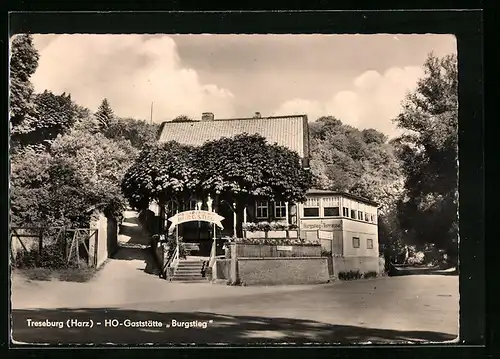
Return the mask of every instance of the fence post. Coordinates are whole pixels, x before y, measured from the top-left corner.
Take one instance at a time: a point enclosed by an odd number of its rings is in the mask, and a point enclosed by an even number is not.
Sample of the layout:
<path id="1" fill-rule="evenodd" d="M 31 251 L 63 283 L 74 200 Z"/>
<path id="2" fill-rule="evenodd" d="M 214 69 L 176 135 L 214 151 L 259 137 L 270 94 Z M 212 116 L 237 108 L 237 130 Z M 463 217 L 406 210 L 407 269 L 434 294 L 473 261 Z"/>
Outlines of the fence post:
<path id="1" fill-rule="evenodd" d="M 80 268 L 80 264 L 79 247 L 79 229 L 75 230 L 75 234 L 74 238 L 76 251 L 77 263 L 77 267 Z"/>
<path id="2" fill-rule="evenodd" d="M 99 245 L 98 236 L 98 229 L 96 229 L 94 233 L 94 239 L 95 237 L 94 244 L 94 268 L 96 268 L 97 270 L 98 260 L 98 243 Z"/>
<path id="3" fill-rule="evenodd" d="M 39 231 L 39 240 L 38 247 L 37 266 L 41 265 L 40 264 L 42 255 L 43 247 L 43 229 L 42 227 Z"/>
<path id="4" fill-rule="evenodd" d="M 65 227 L 63 227 L 62 230 L 62 239 L 64 250 L 63 248 L 64 254 L 64 260 L 67 261 L 68 257 L 68 247 L 67 234 L 68 234 Z"/>

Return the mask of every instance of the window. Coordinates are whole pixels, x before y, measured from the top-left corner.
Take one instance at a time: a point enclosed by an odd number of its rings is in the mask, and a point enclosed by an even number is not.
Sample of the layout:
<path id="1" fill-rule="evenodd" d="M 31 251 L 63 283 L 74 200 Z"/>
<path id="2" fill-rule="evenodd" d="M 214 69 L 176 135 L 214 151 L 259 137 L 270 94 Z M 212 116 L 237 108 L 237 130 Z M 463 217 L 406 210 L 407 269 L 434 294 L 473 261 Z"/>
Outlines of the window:
<path id="1" fill-rule="evenodd" d="M 285 218 L 286 216 L 286 203 L 281 201 L 279 202 L 275 202 L 275 214 L 274 212 L 275 218 Z"/>
<path id="2" fill-rule="evenodd" d="M 376 215 L 371 214 L 373 215 L 371 215 L 372 221 L 374 223 L 376 223 Z"/>
<path id="3" fill-rule="evenodd" d="M 309 198 L 304 205 L 304 217 L 319 217 L 319 198 Z"/>
<path id="4" fill-rule="evenodd" d="M 325 207 L 324 210 L 324 216 L 328 217 L 331 216 L 338 216 L 340 215 L 339 211 L 339 207 Z"/>
<path id="5" fill-rule="evenodd" d="M 367 239 L 367 249 L 373 249 L 373 239 Z"/>
<path id="6" fill-rule="evenodd" d="M 368 222 L 369 220 L 369 214 L 367 213 L 365 213 L 365 221 Z"/>
<path id="7" fill-rule="evenodd" d="M 268 202 L 266 201 L 257 201 L 256 206 L 256 217 L 259 219 L 266 219 L 269 217 L 268 208 Z"/>
<path id="8" fill-rule="evenodd" d="M 353 248 L 359 248 L 360 246 L 360 241 L 359 237 L 353 237 L 352 240 Z"/>
<path id="9" fill-rule="evenodd" d="M 345 217 L 349 217 L 349 208 L 347 207 L 343 207 L 343 216 Z"/>
<path id="10" fill-rule="evenodd" d="M 364 216 L 362 211 L 358 211 L 358 220 L 363 220 L 363 218 Z"/>
<path id="11" fill-rule="evenodd" d="M 351 217 L 352 219 L 356 219 L 356 210 L 351 209 Z"/>
<path id="12" fill-rule="evenodd" d="M 340 206 L 339 208 L 340 202 L 339 197 L 326 197 L 322 199 L 323 209 L 323 214 L 325 217 L 338 216 L 340 215 Z"/>

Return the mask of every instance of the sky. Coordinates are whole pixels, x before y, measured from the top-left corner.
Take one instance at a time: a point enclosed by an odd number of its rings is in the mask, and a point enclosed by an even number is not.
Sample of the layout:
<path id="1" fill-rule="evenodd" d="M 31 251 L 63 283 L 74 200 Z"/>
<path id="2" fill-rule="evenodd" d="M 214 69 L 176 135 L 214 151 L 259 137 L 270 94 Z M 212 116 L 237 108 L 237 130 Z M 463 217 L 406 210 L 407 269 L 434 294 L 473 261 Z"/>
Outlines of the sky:
<path id="1" fill-rule="evenodd" d="M 409 35 L 391 34 L 369 35 L 92 35 L 72 34 L 68 35 L 35 35 L 34 40 L 40 56 L 38 69 L 31 79 L 37 92 L 49 90 L 57 94 L 64 92 L 71 94 L 74 101 L 95 111 L 103 98 L 107 98 L 118 116 L 150 120 L 152 107 L 153 121 L 159 123 L 183 115 L 198 119 L 203 112 L 214 112 L 215 118 L 252 117 L 256 111 L 266 116 L 306 114 L 311 122 L 322 116 L 334 116 L 343 122 L 361 129 L 374 128 L 392 137 L 399 134 L 392 120 L 399 114 L 402 101 L 407 93 L 414 90 L 418 80 L 424 75 L 422 66 L 430 51 L 439 57 L 457 52 L 455 36 L 449 35 Z"/>

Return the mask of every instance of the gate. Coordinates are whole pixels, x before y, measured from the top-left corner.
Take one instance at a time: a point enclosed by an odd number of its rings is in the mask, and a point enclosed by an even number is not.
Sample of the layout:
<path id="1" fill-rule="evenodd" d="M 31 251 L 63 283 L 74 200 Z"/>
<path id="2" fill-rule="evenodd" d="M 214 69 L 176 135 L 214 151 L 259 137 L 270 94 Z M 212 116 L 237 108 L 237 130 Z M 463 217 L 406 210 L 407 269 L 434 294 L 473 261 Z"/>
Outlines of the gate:
<path id="1" fill-rule="evenodd" d="M 96 267 L 97 261 L 98 229 L 83 228 L 71 229 L 63 227 L 11 227 L 10 236 L 11 262 L 15 267 L 41 267 L 52 268 L 75 267 Z"/>

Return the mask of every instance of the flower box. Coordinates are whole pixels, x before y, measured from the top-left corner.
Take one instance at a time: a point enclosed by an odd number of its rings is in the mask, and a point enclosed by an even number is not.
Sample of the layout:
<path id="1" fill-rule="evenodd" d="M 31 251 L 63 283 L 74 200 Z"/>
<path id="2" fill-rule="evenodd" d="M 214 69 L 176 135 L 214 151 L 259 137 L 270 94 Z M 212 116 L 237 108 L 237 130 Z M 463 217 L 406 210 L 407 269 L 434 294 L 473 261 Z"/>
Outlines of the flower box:
<path id="1" fill-rule="evenodd" d="M 274 238 L 278 239 L 287 238 L 287 231 L 268 231 L 267 236 L 267 238 Z"/>
<path id="2" fill-rule="evenodd" d="M 284 243 L 280 244 L 261 244 L 239 243 L 231 243 L 236 246 L 237 257 L 252 258 L 268 258 L 291 257 L 321 257 L 321 245 L 311 245 L 303 244 L 301 245 Z"/>
<path id="3" fill-rule="evenodd" d="M 298 236 L 298 231 L 296 230 L 289 230 L 288 233 L 288 238 L 292 239 L 296 239 L 300 236 Z"/>
<path id="4" fill-rule="evenodd" d="M 249 231 L 245 231 L 245 237 L 250 239 L 259 238 L 265 238 L 266 233 L 263 231 L 255 231 L 253 232 Z"/>

